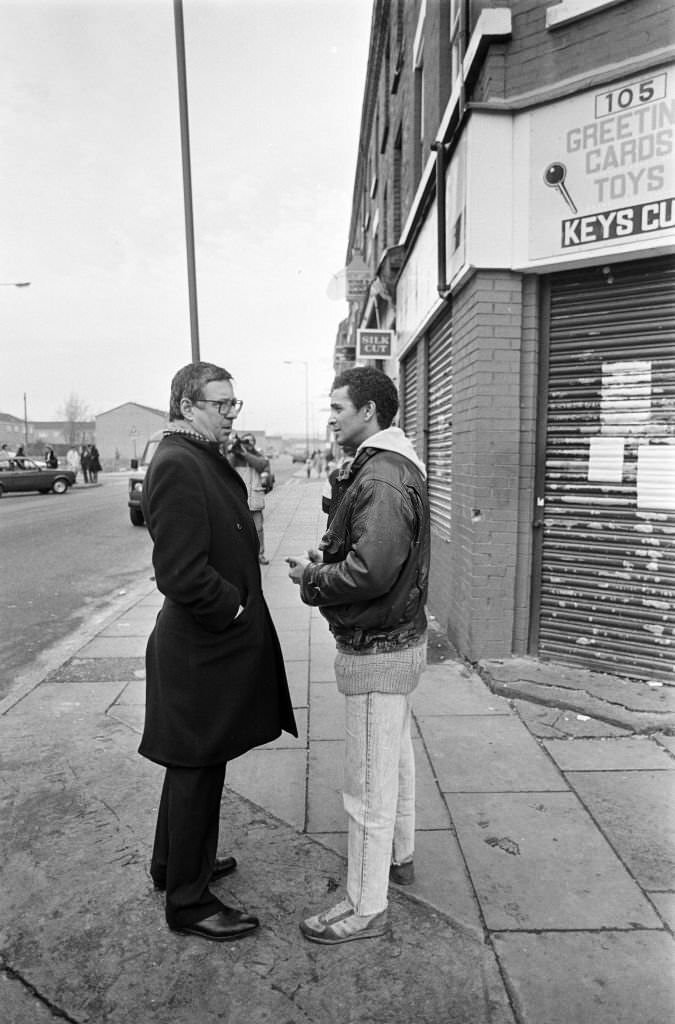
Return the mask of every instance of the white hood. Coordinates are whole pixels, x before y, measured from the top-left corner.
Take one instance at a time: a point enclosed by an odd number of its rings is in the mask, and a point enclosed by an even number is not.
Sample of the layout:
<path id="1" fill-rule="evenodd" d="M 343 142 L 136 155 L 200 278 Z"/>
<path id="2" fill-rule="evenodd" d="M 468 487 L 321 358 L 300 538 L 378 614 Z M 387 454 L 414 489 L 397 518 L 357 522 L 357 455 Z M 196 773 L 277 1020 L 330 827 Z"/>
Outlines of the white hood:
<path id="1" fill-rule="evenodd" d="M 359 446 L 356 453 L 366 448 L 375 448 L 395 452 L 403 456 L 415 465 L 425 479 L 427 475 L 425 465 L 418 457 L 410 441 L 400 427 L 389 427 L 372 435 Z"/>

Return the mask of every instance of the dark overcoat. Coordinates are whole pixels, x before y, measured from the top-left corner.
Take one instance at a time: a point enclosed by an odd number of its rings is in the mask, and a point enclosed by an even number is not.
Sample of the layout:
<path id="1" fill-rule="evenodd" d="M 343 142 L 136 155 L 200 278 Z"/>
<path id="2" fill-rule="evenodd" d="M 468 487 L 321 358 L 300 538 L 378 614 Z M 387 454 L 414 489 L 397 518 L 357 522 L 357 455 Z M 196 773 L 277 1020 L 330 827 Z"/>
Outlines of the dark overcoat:
<path id="1" fill-rule="evenodd" d="M 247 503 L 246 487 L 214 443 L 175 432 L 162 439 L 148 469 L 143 486 L 143 513 L 154 543 L 153 560 L 157 587 L 166 596 L 146 648 L 146 717 L 139 753 L 165 766 L 200 767 L 227 762 L 255 746 L 274 740 L 283 730 L 297 736 L 280 645 L 262 592 L 256 531 Z M 245 610 L 236 617 L 240 604 Z"/>

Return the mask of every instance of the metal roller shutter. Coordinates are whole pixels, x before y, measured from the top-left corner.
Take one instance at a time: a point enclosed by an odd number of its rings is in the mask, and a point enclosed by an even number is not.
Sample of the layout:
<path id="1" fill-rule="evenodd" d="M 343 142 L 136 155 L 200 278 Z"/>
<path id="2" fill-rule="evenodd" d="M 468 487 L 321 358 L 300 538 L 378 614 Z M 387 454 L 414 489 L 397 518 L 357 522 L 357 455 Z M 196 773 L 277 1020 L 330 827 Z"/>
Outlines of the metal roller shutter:
<path id="1" fill-rule="evenodd" d="M 545 495 L 538 644 L 539 654 L 617 674 L 673 680 L 675 672 L 675 260 L 663 259 L 559 274 L 551 282 L 550 338 L 545 463 Z"/>
<path id="2" fill-rule="evenodd" d="M 427 461 L 428 485 L 432 530 L 437 536 L 450 541 L 451 519 L 452 446 L 452 320 L 448 319 L 428 336 L 428 373 L 429 387 L 428 410 Z"/>
<path id="3" fill-rule="evenodd" d="M 402 362 L 402 428 L 414 446 L 417 447 L 418 385 L 417 362 L 417 350 L 415 346 Z"/>

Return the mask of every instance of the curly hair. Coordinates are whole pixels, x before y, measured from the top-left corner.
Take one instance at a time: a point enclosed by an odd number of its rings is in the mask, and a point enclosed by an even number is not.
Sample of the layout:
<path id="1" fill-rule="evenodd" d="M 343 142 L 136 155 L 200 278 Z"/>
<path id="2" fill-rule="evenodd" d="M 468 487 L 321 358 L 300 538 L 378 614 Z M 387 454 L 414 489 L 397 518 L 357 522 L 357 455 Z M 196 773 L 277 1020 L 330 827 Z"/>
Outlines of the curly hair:
<path id="1" fill-rule="evenodd" d="M 371 367 L 353 367 L 343 371 L 334 378 L 331 390 L 343 387 L 347 388 L 349 398 L 357 409 L 362 408 L 367 402 L 371 401 L 375 404 L 377 423 L 381 430 L 390 426 L 396 416 L 399 406 L 397 390 L 392 380 L 383 372 Z"/>
<path id="2" fill-rule="evenodd" d="M 170 420 L 183 419 L 180 404 L 183 397 L 188 398 L 193 403 L 203 398 L 203 390 L 210 381 L 233 380 L 232 375 L 225 369 L 209 362 L 194 362 L 186 365 L 176 372 L 171 383 L 169 410 Z"/>

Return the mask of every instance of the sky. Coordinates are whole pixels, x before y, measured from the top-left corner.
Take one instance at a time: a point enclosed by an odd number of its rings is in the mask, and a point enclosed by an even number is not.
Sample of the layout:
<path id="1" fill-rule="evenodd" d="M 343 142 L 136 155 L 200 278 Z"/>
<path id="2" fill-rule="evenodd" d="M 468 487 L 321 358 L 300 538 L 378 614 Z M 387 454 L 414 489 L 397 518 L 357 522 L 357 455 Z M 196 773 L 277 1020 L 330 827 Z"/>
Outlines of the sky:
<path id="1" fill-rule="evenodd" d="M 0 0 L 0 283 L 31 281 L 29 288 L 0 287 L 0 412 L 24 417 L 24 394 L 28 420 L 57 420 L 73 394 L 92 417 L 129 401 L 166 410 L 171 376 L 191 355 L 173 0 Z M 245 402 L 237 428 L 303 434 L 305 425 L 305 375 L 307 371 L 311 428 L 322 430 L 326 420 L 335 334 L 348 309 L 344 300 L 328 298 L 329 282 L 345 263 L 372 9 L 371 0 L 183 0 L 201 358 L 226 367 L 235 377 L 235 391 Z"/>

